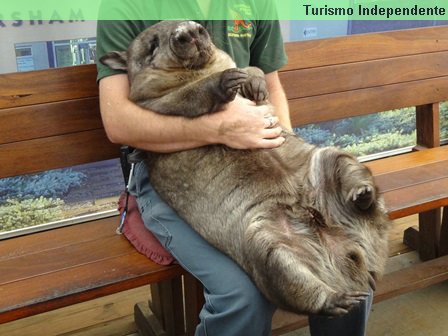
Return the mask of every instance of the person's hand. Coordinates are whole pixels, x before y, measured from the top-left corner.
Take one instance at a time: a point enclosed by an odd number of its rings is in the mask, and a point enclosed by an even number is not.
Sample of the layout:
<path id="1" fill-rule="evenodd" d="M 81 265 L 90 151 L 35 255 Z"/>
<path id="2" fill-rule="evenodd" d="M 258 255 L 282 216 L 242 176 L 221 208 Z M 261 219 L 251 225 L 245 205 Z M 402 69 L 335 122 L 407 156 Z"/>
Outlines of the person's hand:
<path id="1" fill-rule="evenodd" d="M 281 135 L 282 129 L 278 124 L 278 118 L 272 115 L 272 106 L 268 105 L 262 105 L 258 106 L 250 100 L 237 96 L 235 100 L 226 105 L 224 110 L 213 114 L 207 115 L 208 120 L 216 129 L 214 142 L 224 144 L 232 148 L 239 149 L 270 148 L 274 148 L 280 146 L 286 140 Z"/>

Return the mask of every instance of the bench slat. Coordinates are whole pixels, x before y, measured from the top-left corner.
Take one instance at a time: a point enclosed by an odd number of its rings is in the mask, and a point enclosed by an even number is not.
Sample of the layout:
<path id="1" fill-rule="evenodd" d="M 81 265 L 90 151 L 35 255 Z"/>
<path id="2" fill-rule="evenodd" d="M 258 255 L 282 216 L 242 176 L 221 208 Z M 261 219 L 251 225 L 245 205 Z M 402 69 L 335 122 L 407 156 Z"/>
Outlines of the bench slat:
<path id="1" fill-rule="evenodd" d="M 420 105 L 448 100 L 448 77 L 441 77 L 432 79 L 415 81 L 344 92 L 289 100 L 292 124 L 295 126 L 345 118 L 406 107 Z"/>
<path id="2" fill-rule="evenodd" d="M 422 28 L 367 34 L 354 35 L 316 40 L 287 43 L 286 48 L 289 61 L 284 70 L 319 67 L 324 65 L 341 64 L 351 62 L 356 62 L 386 58 L 427 53 L 448 50 L 448 26 L 441 26 L 437 27 Z"/>
<path id="3" fill-rule="evenodd" d="M 411 267 L 407 268 L 388 274 L 379 282 L 377 290 L 374 294 L 374 303 L 378 302 L 403 294 L 419 289 L 427 287 L 440 282 L 448 280 L 448 256 L 444 256 L 422 263 L 416 264 Z"/>
<path id="4" fill-rule="evenodd" d="M 444 178 L 448 178 L 448 158 L 441 162 L 434 163 L 392 172 L 386 175 L 375 176 L 375 181 L 381 192 L 387 192 L 399 189 L 405 187 L 412 187 L 424 183 L 440 180 Z"/>
<path id="5" fill-rule="evenodd" d="M 0 145 L 0 158 L 9 158 L 1 163 L 0 170 L 0 176 L 5 177 L 31 173 L 46 170 L 73 166 L 85 163 L 111 159 L 119 157 L 119 147 L 110 143 L 107 138 L 103 129 L 87 131 L 45 138 L 19 142 L 4 145 Z"/>
<path id="6" fill-rule="evenodd" d="M 39 276 L 30 281 L 25 280 L 1 286 L 0 291 L 1 300 L 0 305 L 0 323 L 9 321 L 77 303 L 155 282 L 166 280 L 182 274 L 183 270 L 178 265 L 166 266 L 161 266 L 151 262 L 144 256 L 135 251 L 134 253 L 77 267 Z"/>
<path id="7" fill-rule="evenodd" d="M 413 167 L 417 167 L 448 160 L 448 146 L 441 146 L 443 147 L 432 148 L 429 150 L 423 150 L 381 159 L 363 163 L 371 169 L 375 176 L 379 176 L 382 174 L 388 174 L 392 172 L 403 170 Z"/>
<path id="8" fill-rule="evenodd" d="M 390 219 L 395 219 L 405 217 L 414 214 L 427 211 L 448 205 L 448 178 L 436 180 L 412 186 L 409 186 L 387 192 L 384 195 L 386 206 L 387 207 Z"/>
<path id="9" fill-rule="evenodd" d="M 409 215 L 447 205 L 448 201 L 448 146 L 444 146 L 400 155 L 364 163 L 372 172 L 380 191 L 383 195 L 389 212 L 389 216 L 393 219 L 404 217 Z"/>
<path id="10" fill-rule="evenodd" d="M 79 225 L 73 225 L 22 236 L 19 238 L 12 238 L 1 241 L 0 246 L 0 263 L 4 260 L 22 257 L 28 255 L 32 255 L 39 252 L 44 252 L 49 250 L 58 249 L 70 245 L 99 240 L 108 237 L 116 236 L 115 229 L 119 223 L 119 219 L 116 215 L 111 217 L 83 223 Z M 50 240 L 51 244 L 48 243 Z"/>
<path id="11" fill-rule="evenodd" d="M 118 217 L 105 219 L 44 232 L 33 235 L 7 240 L 1 243 L 1 252 L 13 251 L 8 258 L 3 258 L 0 265 L 0 313 L 9 312 L 8 314 L 0 314 L 0 323 L 50 310 L 157 281 L 169 279 L 184 272 L 178 265 L 162 266 L 156 264 L 137 252 L 125 238 L 115 233 Z M 108 233 L 93 237 L 88 235 L 102 230 Z M 54 245 L 46 247 L 37 240 L 47 243 L 54 241 Z M 18 254 L 14 251 L 14 242 L 18 247 Z M 26 243 L 31 243 L 30 247 L 25 247 Z"/>
<path id="12" fill-rule="evenodd" d="M 57 271 L 75 268 L 91 263 L 92 261 L 100 263 L 121 256 L 134 253 L 124 237 L 118 237 L 113 236 L 91 241 L 69 245 L 59 248 L 55 248 L 45 251 L 38 251 L 35 253 L 2 261 L 2 274 L 0 274 L 0 286 L 19 281 L 34 278 Z M 123 243 L 117 243 L 118 238 L 126 241 Z"/>
<path id="13" fill-rule="evenodd" d="M 100 114 L 98 97 L 89 98 L 42 104 L 1 110 L 0 137 L 0 144 L 27 140 L 71 133 L 75 132 L 102 128 L 102 123 Z"/>
<path id="14" fill-rule="evenodd" d="M 287 71 L 281 72 L 281 80 L 288 98 L 290 99 L 328 94 L 366 88 L 399 83 L 439 77 L 448 75 L 448 51 L 429 54 L 416 55 L 385 59 L 360 62 L 338 65 L 291 71 Z"/>
<path id="15" fill-rule="evenodd" d="M 30 105 L 59 101 L 98 96 L 98 88 L 96 82 L 96 65 L 87 65 L 35 71 L 4 74 L 0 74 L 0 109 Z"/>

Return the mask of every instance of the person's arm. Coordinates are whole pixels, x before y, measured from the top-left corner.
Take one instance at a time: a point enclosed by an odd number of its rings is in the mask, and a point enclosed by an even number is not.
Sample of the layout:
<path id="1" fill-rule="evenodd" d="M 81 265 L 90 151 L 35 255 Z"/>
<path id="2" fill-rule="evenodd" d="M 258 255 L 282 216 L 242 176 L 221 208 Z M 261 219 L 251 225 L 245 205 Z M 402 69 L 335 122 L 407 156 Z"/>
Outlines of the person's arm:
<path id="1" fill-rule="evenodd" d="M 268 90 L 269 94 L 269 100 L 275 108 L 275 112 L 279 119 L 279 123 L 285 128 L 292 131 L 292 127 L 290 118 L 288 102 L 283 88 L 278 75 L 278 71 L 274 71 L 265 75 Z"/>
<path id="2" fill-rule="evenodd" d="M 280 136 L 281 127 L 268 128 L 270 121 L 263 117 L 268 113 L 268 106 L 258 106 L 246 99 L 238 98 L 227 106 L 223 111 L 192 119 L 160 115 L 154 112 L 145 110 L 136 105 L 128 99 L 129 91 L 129 83 L 126 74 L 118 74 L 102 78 L 99 83 L 100 95 L 100 103 L 102 118 L 108 137 L 112 142 L 156 152 L 171 152 L 188 149 L 210 144 L 224 144 L 230 147 L 242 149 L 253 148 L 271 148 L 278 147 L 284 142 L 284 138 Z"/>

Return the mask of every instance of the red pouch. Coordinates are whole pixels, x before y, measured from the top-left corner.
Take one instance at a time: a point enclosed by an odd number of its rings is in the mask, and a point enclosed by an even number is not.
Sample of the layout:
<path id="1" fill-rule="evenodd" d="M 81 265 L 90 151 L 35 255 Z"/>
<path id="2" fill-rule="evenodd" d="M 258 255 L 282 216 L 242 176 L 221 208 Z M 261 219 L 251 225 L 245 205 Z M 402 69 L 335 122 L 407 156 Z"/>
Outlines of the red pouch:
<path id="1" fill-rule="evenodd" d="M 138 251 L 156 263 L 162 265 L 169 265 L 175 261 L 174 257 L 165 249 L 153 234 L 145 227 L 139 211 L 135 197 L 129 194 L 128 208 L 123 229 L 123 234 Z M 126 193 L 124 192 L 119 196 L 118 209 L 121 216 L 124 210 L 126 199 Z"/>

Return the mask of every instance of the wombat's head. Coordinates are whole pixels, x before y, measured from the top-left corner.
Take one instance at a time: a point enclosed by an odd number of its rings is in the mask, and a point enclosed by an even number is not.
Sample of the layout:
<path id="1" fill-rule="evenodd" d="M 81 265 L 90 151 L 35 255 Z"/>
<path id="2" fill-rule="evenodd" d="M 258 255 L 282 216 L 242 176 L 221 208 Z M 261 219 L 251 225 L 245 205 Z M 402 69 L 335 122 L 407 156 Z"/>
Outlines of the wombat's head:
<path id="1" fill-rule="evenodd" d="M 362 164 L 350 155 L 334 147 L 330 147 L 316 150 L 312 156 L 309 176 L 310 186 L 310 204 L 320 215 L 322 224 L 319 229 L 326 233 L 335 230 L 347 239 L 345 244 L 339 244 L 337 255 L 341 257 L 340 266 L 347 269 L 354 279 L 369 279 L 371 284 L 382 275 L 388 256 L 388 231 L 391 225 L 383 200 L 376 187 L 371 172 Z"/>
<path id="2" fill-rule="evenodd" d="M 110 52 L 100 58 L 100 62 L 114 69 L 126 70 L 131 79 L 135 76 L 135 74 L 146 68 L 161 69 L 166 70 L 183 68 L 186 69 L 199 69 L 204 67 L 211 59 L 215 46 L 214 46 L 208 33 L 204 27 L 193 21 L 162 21 L 141 32 L 131 44 L 127 51 L 116 51 Z"/>
<path id="3" fill-rule="evenodd" d="M 328 259 L 327 263 L 334 266 L 333 271 L 325 275 L 330 277 L 325 281 L 330 286 L 336 289 L 349 288 L 352 290 L 357 290 L 366 291 L 369 287 L 375 290 L 376 286 L 376 281 L 380 279 L 384 270 L 388 255 L 388 239 L 386 226 L 387 218 L 381 215 L 377 220 L 383 221 L 380 227 L 374 223 L 362 219 L 358 221 L 359 227 L 356 229 L 346 227 L 337 229 L 333 228 L 322 229 L 320 237 L 327 247 L 326 251 Z"/>

